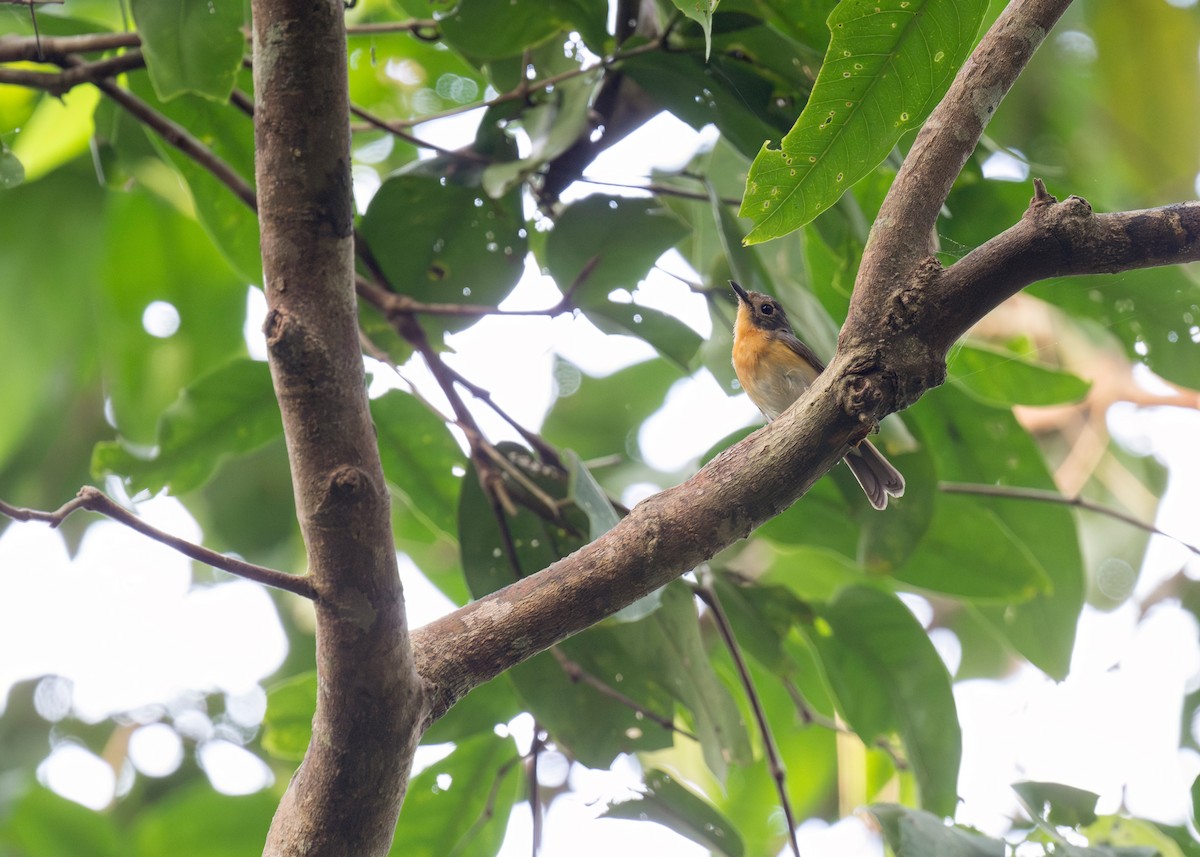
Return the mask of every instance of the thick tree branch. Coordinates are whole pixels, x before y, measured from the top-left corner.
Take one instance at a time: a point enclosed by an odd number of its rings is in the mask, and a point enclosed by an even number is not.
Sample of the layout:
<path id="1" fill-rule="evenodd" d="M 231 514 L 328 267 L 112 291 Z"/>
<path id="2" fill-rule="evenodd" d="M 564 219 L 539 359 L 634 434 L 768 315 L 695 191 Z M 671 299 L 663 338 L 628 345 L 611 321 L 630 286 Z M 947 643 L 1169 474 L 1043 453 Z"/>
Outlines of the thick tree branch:
<path id="1" fill-rule="evenodd" d="M 227 556 L 172 535 L 151 525 L 113 500 L 97 488 L 85 485 L 72 500 L 53 512 L 16 507 L 0 500 L 0 513 L 16 521 L 41 521 L 55 529 L 75 511 L 86 510 L 101 514 L 175 550 L 192 559 L 223 571 L 310 599 L 314 597 L 311 580 L 306 576 L 294 575 Z"/>
<path id="2" fill-rule="evenodd" d="M 934 311 L 927 305 L 934 291 L 927 279 L 938 270 L 929 246 L 937 216 L 953 184 L 1000 103 L 1057 20 L 1070 4 L 1070 0 L 1015 0 L 1007 6 L 958 73 L 946 95 L 925 122 L 892 185 L 872 227 L 859 270 L 847 318 L 839 339 L 839 351 L 857 354 L 848 364 L 853 374 L 854 396 L 868 421 L 910 405 L 926 390 L 941 383 L 945 376 L 944 355 L 915 336 L 897 344 L 886 367 L 882 367 L 877 352 L 887 344 L 906 339 L 898 336 L 912 326 L 914 317 L 928 317 Z"/>
<path id="3" fill-rule="evenodd" d="M 346 37 L 341 0 L 253 0 L 256 173 L 268 312 L 265 328 L 272 376 L 283 420 L 299 520 L 316 592 L 318 696 L 311 743 L 277 810 L 264 852 L 271 855 L 383 855 L 389 848 L 422 723 L 424 706 L 421 684 L 414 671 L 391 530 L 390 506 L 368 408 L 355 300 Z"/>
<path id="4" fill-rule="evenodd" d="M 699 564 L 792 504 L 882 417 L 944 380 L 944 349 L 997 300 L 977 282 L 1003 278 L 1000 255 L 973 258 L 945 287 L 942 268 L 928 256 L 927 238 L 954 179 L 1000 100 L 1066 6 L 1066 0 L 1014 0 L 984 38 L 923 130 L 890 192 L 870 241 L 835 359 L 809 390 L 783 416 L 721 454 L 686 482 L 643 501 L 605 535 L 545 569 L 413 632 L 419 670 L 436 695 L 429 715 L 438 716 L 467 690 L 596 622 Z M 1194 259 L 1195 230 L 1186 225 L 1192 205 L 1115 217 L 1111 234 L 1137 234 L 1104 252 L 1103 271 Z M 1052 227 L 1042 214 L 1014 227 L 1026 242 Z M 1036 240 L 1042 247 L 1062 240 L 1053 234 Z M 952 299 L 941 300 L 941 287 L 953 288 Z M 1040 277 L 1060 272 L 1054 266 L 1044 265 Z M 1072 274 L 1085 269 L 1078 260 Z"/>
<path id="5" fill-rule="evenodd" d="M 968 254 L 936 278 L 936 311 L 930 314 L 930 324 L 917 327 L 933 348 L 945 352 L 965 330 L 1003 301 L 1031 283 L 1054 277 L 1117 272 L 1140 268 L 1179 264 L 1200 260 L 1200 202 L 1181 203 L 1154 209 L 1095 215 L 1087 201 L 1074 195 L 1060 203 L 1047 192 L 1041 180 L 1035 180 L 1035 195 L 1020 222 Z"/>

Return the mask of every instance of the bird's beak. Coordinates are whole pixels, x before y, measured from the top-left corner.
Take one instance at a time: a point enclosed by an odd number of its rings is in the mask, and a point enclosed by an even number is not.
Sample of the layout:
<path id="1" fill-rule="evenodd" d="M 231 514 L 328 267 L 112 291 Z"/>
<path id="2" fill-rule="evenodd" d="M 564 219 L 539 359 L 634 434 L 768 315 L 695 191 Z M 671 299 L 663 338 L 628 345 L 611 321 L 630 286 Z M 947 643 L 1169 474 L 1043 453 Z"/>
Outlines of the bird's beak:
<path id="1" fill-rule="evenodd" d="M 729 283 L 738 298 L 739 302 L 749 304 L 750 300 L 749 295 L 746 290 L 737 283 L 737 282 L 730 280 Z"/>

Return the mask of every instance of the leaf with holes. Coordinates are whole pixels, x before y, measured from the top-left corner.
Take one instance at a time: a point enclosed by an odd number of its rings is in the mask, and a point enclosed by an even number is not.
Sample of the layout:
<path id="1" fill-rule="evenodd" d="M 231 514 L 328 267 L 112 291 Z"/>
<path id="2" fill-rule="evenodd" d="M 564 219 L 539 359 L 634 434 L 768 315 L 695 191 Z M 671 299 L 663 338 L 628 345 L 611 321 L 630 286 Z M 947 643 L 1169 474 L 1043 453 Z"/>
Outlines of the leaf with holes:
<path id="1" fill-rule="evenodd" d="M 778 150 L 764 143 L 749 171 L 741 213 L 756 223 L 745 242 L 760 243 L 795 231 L 835 203 L 843 193 L 883 161 L 904 132 L 919 125 L 944 93 L 970 50 L 988 4 L 985 0 L 845 0 L 834 9 L 828 20 L 832 38 L 809 101 Z"/>

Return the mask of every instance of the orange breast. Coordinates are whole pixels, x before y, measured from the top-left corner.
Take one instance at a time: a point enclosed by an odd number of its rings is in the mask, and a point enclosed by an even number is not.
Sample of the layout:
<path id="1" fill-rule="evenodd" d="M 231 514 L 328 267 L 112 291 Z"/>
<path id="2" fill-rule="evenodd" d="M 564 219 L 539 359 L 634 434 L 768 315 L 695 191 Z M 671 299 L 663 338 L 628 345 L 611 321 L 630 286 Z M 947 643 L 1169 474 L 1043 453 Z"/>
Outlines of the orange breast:
<path id="1" fill-rule="evenodd" d="M 810 385 L 817 375 L 816 370 L 776 335 L 766 333 L 744 320 L 739 312 L 733 347 L 733 364 L 740 383 L 752 401 L 769 420 L 776 419 Z"/>

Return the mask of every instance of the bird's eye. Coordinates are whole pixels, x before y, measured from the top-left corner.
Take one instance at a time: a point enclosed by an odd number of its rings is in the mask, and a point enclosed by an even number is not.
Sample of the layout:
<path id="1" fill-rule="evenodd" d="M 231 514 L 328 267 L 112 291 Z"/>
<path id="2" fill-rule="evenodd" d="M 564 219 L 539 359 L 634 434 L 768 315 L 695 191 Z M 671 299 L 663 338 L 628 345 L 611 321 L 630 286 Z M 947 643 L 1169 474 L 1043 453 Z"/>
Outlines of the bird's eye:
<path id="1" fill-rule="evenodd" d="M 768 316 L 773 314 L 775 308 L 770 304 L 764 304 L 761 308 L 761 313 Z"/>

